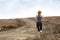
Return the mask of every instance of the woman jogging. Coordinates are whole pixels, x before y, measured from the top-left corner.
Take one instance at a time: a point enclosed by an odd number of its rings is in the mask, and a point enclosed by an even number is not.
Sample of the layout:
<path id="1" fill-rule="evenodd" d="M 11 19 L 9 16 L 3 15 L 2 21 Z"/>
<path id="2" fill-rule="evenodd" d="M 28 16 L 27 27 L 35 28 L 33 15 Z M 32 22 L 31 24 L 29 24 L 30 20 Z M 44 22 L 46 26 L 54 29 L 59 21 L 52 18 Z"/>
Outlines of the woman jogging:
<path id="1" fill-rule="evenodd" d="M 38 11 L 38 15 L 36 15 L 36 24 L 38 31 L 38 33 L 42 34 L 42 18 L 41 11 Z"/>

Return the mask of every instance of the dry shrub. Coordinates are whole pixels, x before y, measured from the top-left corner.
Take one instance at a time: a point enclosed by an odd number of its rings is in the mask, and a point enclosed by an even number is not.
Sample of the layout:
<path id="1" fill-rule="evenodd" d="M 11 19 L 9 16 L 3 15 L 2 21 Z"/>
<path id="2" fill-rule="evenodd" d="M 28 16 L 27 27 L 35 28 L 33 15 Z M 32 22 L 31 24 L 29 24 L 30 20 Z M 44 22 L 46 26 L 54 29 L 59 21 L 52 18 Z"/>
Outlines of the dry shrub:
<path id="1" fill-rule="evenodd" d="M 20 27 L 25 25 L 25 22 L 21 19 L 16 19 L 17 24 L 16 22 L 17 26 L 19 26 Z"/>

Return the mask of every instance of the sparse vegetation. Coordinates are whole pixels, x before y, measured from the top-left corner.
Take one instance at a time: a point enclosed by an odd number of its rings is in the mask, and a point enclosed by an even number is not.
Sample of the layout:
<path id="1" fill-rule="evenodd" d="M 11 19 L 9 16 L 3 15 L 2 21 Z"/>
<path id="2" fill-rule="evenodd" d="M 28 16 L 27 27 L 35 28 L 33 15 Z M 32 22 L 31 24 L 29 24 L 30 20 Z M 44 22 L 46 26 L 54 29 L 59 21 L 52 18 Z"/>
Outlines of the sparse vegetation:
<path id="1" fill-rule="evenodd" d="M 25 25 L 25 22 L 23 20 L 19 19 L 15 19 L 13 24 L 12 20 L 13 22 L 13 19 L 10 19 L 10 22 L 9 20 L 6 24 L 5 22 L 6 25 L 3 24 L 0 28 L 0 31 L 4 31 L 17 28 Z M 16 22 L 15 23 L 15 21 L 16 21 Z M 4 22 L 3 21 L 3 23 L 4 23 Z M 12 22 L 12 23 L 11 24 L 11 22 Z M 7 23 L 8 23 L 8 24 L 7 25 Z"/>
<path id="2" fill-rule="evenodd" d="M 25 22 L 21 19 L 15 19 L 16 21 L 17 26 L 19 26 L 20 27 L 25 25 Z"/>
<path id="3" fill-rule="evenodd" d="M 3 31 L 1 32 L 0 33 L 0 39 L 2 40 L 9 40 L 7 39 L 12 40 L 20 40 L 20 36 L 21 37 L 24 37 L 22 38 L 27 37 L 25 40 L 38 40 L 38 39 L 35 27 L 36 23 L 35 25 L 35 19 L 33 18 L 27 18 L 25 19 L 12 19 L 4 20 L 0 20 L 0 31 Z M 42 34 L 39 40 L 60 40 L 60 18 L 59 20 L 60 17 L 47 17 L 43 19 L 43 36 Z M 9 32 L 6 30 L 12 30 L 10 29 L 14 29 L 14 32 L 13 30 Z M 5 33 L 3 33 L 4 30 Z M 34 37 L 31 36 L 34 35 Z M 19 39 L 17 39 L 18 37 Z M 44 29 L 44 27 L 45 27 L 45 28 Z M 6 31 L 8 32 L 5 32 Z M 5 34 L 5 35 L 4 36 L 4 34 Z M 4 38 L 5 38 L 6 39 L 4 39 Z"/>

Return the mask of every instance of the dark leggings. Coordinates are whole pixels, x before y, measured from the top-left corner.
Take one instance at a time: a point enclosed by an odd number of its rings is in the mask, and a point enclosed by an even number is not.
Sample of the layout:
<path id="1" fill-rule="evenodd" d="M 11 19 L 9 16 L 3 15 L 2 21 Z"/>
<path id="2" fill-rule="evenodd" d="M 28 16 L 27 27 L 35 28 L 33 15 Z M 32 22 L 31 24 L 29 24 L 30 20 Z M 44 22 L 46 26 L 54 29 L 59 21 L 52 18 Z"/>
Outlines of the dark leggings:
<path id="1" fill-rule="evenodd" d="M 42 30 L 42 22 L 37 22 L 36 24 L 38 31 Z"/>

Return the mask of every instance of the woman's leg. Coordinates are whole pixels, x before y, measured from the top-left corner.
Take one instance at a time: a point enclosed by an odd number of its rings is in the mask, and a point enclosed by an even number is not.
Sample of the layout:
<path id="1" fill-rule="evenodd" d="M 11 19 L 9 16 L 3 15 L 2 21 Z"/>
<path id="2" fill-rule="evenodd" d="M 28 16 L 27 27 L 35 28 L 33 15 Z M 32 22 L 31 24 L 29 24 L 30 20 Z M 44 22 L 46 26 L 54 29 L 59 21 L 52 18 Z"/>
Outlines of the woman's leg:
<path id="1" fill-rule="evenodd" d="M 38 32 L 40 32 L 40 29 L 38 21 L 36 25 L 37 25 Z"/>
<path id="2" fill-rule="evenodd" d="M 42 23 L 40 23 L 40 31 L 42 31 Z"/>
<path id="3" fill-rule="evenodd" d="M 40 33 L 42 36 L 42 23 L 40 23 Z"/>
<path id="4" fill-rule="evenodd" d="M 37 36 L 38 34 L 38 38 L 40 38 L 40 27 L 38 22 L 36 25 L 38 32 Z"/>

